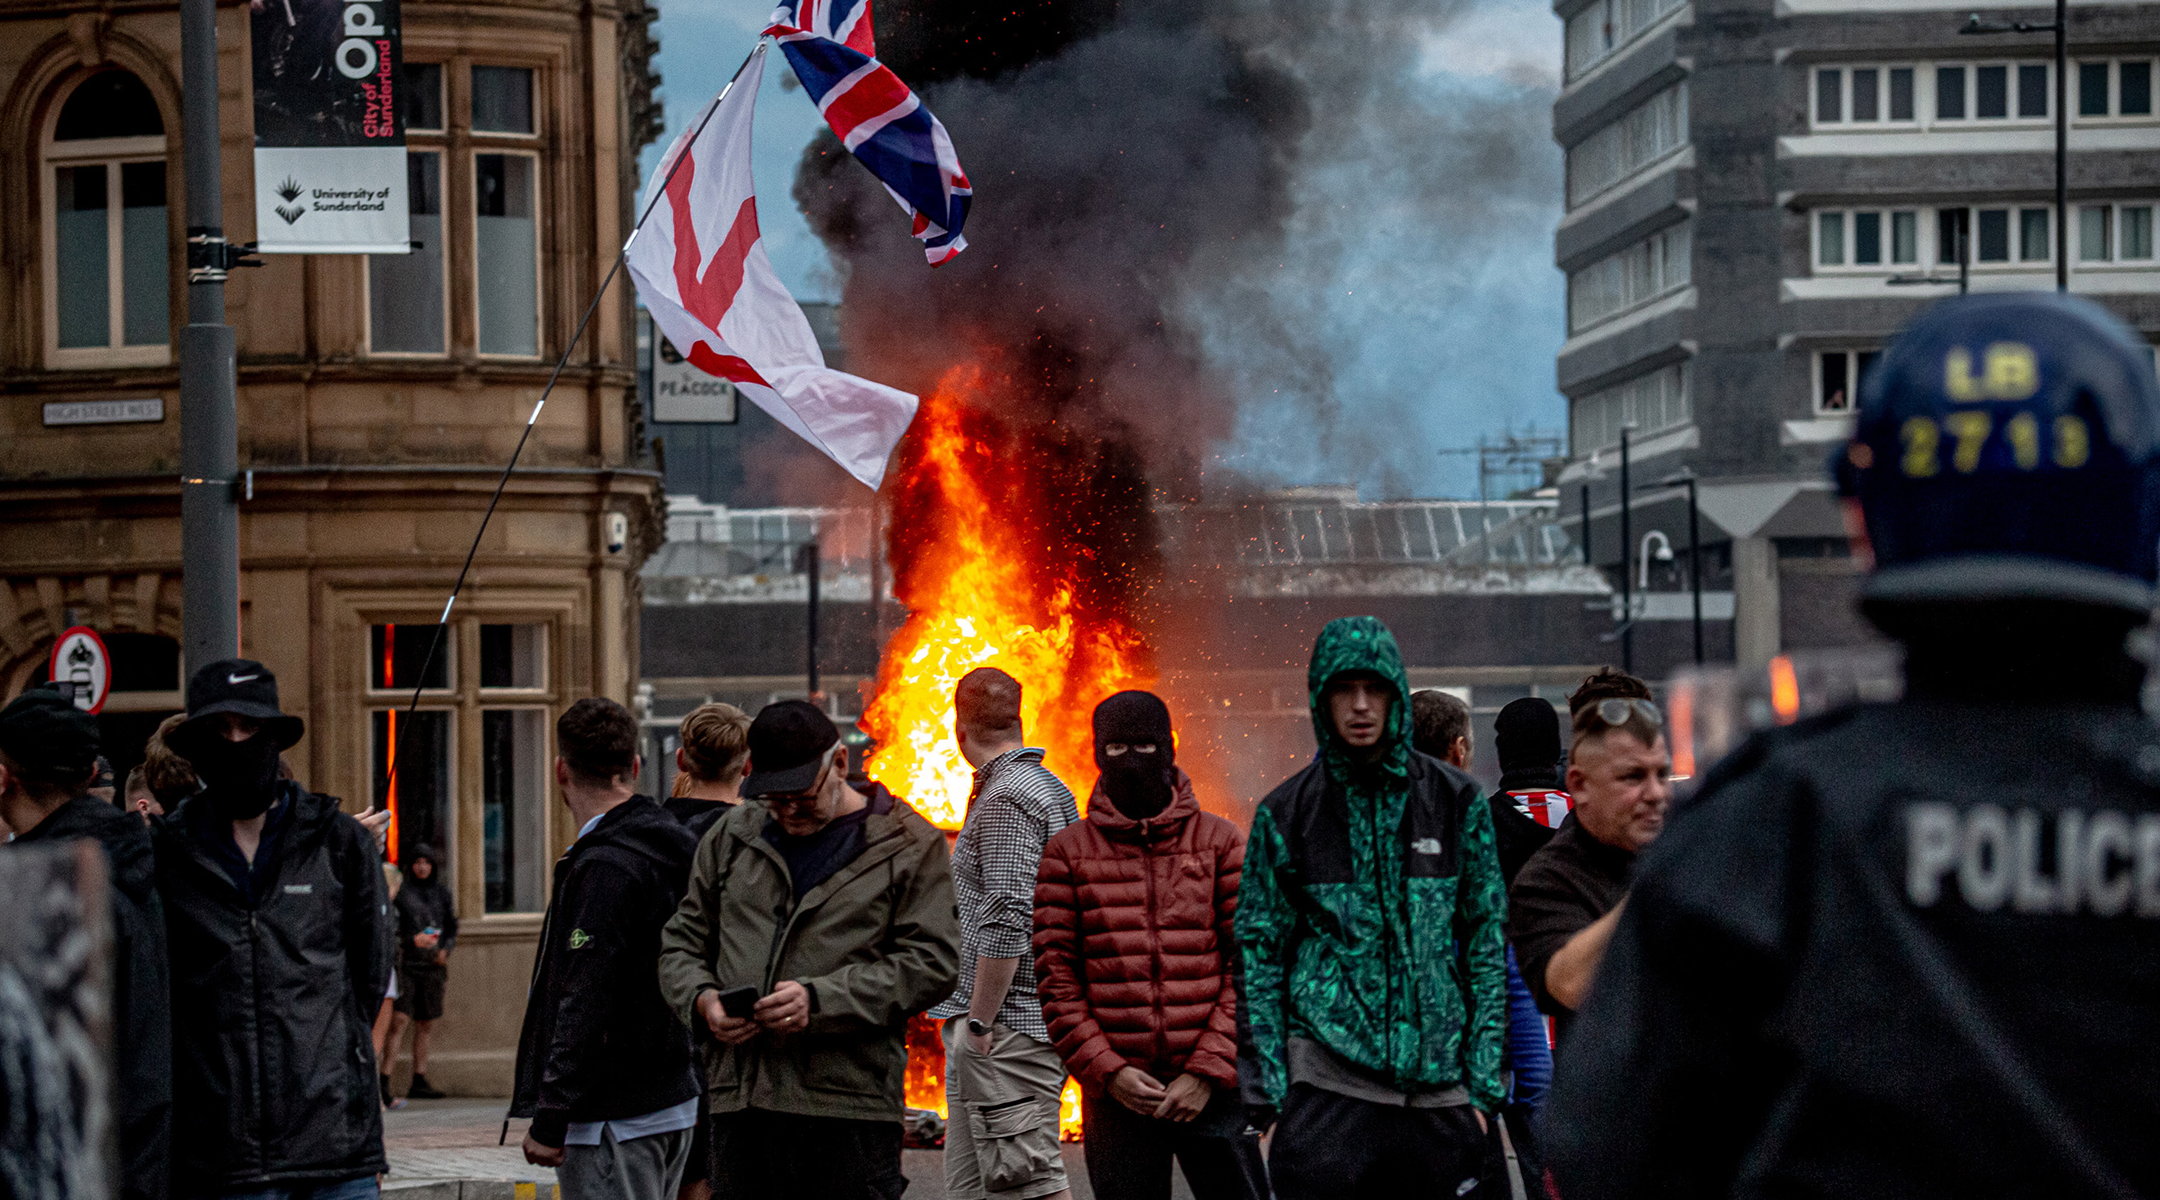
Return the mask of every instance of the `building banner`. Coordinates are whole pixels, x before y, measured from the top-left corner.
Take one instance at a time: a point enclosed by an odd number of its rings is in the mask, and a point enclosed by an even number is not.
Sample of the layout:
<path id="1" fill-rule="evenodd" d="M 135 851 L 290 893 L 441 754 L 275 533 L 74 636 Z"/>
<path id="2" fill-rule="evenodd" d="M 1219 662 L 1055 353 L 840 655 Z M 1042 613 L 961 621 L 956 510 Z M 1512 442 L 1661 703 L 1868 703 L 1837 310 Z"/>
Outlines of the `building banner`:
<path id="1" fill-rule="evenodd" d="M 258 250 L 265 253 L 408 253 L 410 242 L 401 65 L 399 0 L 250 0 L 255 134 L 255 183 Z"/>

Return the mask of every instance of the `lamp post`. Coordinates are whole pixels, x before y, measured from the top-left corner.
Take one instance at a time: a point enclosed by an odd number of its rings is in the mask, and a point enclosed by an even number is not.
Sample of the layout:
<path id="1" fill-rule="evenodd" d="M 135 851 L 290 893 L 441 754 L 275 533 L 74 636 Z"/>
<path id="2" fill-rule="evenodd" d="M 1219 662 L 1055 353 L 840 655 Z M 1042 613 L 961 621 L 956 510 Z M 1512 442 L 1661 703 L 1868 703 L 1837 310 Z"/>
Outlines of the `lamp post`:
<path id="1" fill-rule="evenodd" d="M 807 576 L 807 689 L 812 703 L 820 703 L 819 647 L 819 626 L 821 559 L 820 545 L 815 539 L 798 547 L 796 567 Z"/>
<path id="2" fill-rule="evenodd" d="M 1623 606 L 1623 622 L 1621 628 L 1622 670 L 1633 675 L 1633 628 L 1636 616 L 1633 604 L 1632 579 L 1632 558 L 1633 554 L 1631 520 L 1632 494 L 1630 484 L 1630 439 L 1634 424 L 1629 422 L 1622 424 L 1620 432 L 1619 516 L 1622 559 L 1620 566 Z"/>
<path id="3" fill-rule="evenodd" d="M 2055 0 L 2055 20 L 2051 25 L 2020 21 L 2008 23 L 1983 22 L 1978 13 L 1972 13 L 1958 32 L 1962 35 L 1986 35 L 2012 33 L 2052 32 L 2054 36 L 2055 64 L 2054 112 L 2055 120 L 2055 177 L 2056 279 L 2058 292 L 2067 292 L 2069 251 L 2067 217 L 2067 0 Z"/>
<path id="4" fill-rule="evenodd" d="M 1651 486 L 1662 488 L 1684 486 L 1687 492 L 1689 573 L 1692 597 L 1692 624 L 1694 662 L 1699 666 L 1705 662 L 1699 529 L 1699 510 L 1697 504 L 1697 479 L 1691 470 L 1684 468 Z"/>

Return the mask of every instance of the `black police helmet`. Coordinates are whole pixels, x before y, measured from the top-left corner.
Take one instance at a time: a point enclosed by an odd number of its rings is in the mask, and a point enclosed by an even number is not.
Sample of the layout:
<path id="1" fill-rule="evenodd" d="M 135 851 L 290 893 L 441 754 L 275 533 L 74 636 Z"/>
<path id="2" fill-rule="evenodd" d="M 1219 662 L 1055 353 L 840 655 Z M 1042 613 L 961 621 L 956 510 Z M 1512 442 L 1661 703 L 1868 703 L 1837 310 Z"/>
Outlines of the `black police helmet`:
<path id="1" fill-rule="evenodd" d="M 2064 601 L 2148 615 L 2153 607 L 2160 531 L 2160 383 L 2156 383 L 2152 348 L 2100 305 L 2054 293 L 2003 293 L 1947 299 L 1928 310 L 1887 348 L 1863 384 L 1855 436 L 1831 460 L 1842 493 L 1861 502 L 1877 565 L 1862 594 L 1868 607 L 1977 600 Z"/>

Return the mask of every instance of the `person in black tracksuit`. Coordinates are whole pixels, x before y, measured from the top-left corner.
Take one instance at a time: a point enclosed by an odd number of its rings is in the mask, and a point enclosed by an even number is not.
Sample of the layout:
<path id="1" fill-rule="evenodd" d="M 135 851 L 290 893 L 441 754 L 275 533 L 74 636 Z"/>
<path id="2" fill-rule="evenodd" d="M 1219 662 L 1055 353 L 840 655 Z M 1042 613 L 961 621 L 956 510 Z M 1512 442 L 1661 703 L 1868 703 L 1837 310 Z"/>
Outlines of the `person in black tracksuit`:
<path id="1" fill-rule="evenodd" d="M 370 1027 L 390 980 L 391 923 L 375 838 L 335 800 L 276 777 L 280 753 L 302 735 L 301 720 L 279 712 L 274 676 L 258 662 L 227 660 L 200 668 L 188 684 L 188 719 L 167 741 L 193 764 L 206 787 L 151 825 L 171 963 L 173 1038 L 173 1193 L 178 1200 L 275 1192 L 294 1200 L 350 1200 L 374 1195 L 385 1161 Z"/>
<path id="2" fill-rule="evenodd" d="M 414 1099 L 440 1099 L 446 1096 L 428 1081 L 430 1039 L 435 1023 L 443 1014 L 447 979 L 447 960 L 456 943 L 458 927 L 453 896 L 441 873 L 441 861 L 433 848 L 423 842 L 415 848 L 406 867 L 404 880 L 394 901 L 400 992 L 394 1002 L 394 1015 L 385 1055 L 393 1062 L 406 1025 L 413 1026 L 413 1075 L 407 1094 Z"/>
<path id="3" fill-rule="evenodd" d="M 164 917 L 155 886 L 150 837 L 140 819 L 110 803 L 78 792 L 98 748 L 98 722 L 50 687 L 31 688 L 0 712 L 0 818 L 16 831 L 15 847 L 90 837 L 107 852 L 113 941 L 113 1014 L 121 1200 L 164 1200 L 167 1190 L 171 1096 L 171 1038 Z"/>
<path id="4" fill-rule="evenodd" d="M 638 769 L 636 720 L 612 700 L 588 699 L 573 705 L 558 722 L 556 777 L 581 832 L 558 864 L 521 1032 L 510 1116 L 532 1117 L 524 1148 L 529 1162 L 556 1167 L 564 1200 L 666 1200 L 674 1196 L 690 1147 L 699 1094 L 687 1031 L 661 996 L 657 971 L 661 931 L 682 900 L 696 843 L 688 830 L 651 798 L 629 792 Z"/>
<path id="5" fill-rule="evenodd" d="M 2160 886 L 2160 735 L 2137 702 L 2146 670 L 2124 640 L 2152 614 L 2160 532 L 2160 397 L 2148 345 L 2088 300 L 2018 292 L 1943 301 L 1889 347 L 1866 380 L 1855 437 L 1838 462 L 1860 552 L 1875 556 L 1862 610 L 1906 647 L 1905 693 L 1900 701 L 1849 705 L 1755 737 L 1715 768 L 1640 861 L 1626 909 L 1559 1062 L 1548 1132 L 1553 1171 L 1567 1200 L 1631 1197 L 2123 1197 L 2160 1195 Z"/>

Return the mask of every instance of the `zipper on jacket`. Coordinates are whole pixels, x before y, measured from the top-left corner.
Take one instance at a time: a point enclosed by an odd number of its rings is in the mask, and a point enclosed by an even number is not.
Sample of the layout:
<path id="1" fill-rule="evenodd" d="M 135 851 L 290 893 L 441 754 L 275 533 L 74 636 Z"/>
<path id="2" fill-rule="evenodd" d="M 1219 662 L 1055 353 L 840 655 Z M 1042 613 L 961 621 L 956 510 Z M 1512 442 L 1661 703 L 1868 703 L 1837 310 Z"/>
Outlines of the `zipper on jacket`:
<path id="1" fill-rule="evenodd" d="M 1156 1063 L 1165 1063 L 1167 1059 L 1166 1010 L 1163 1000 L 1162 963 L 1155 869 L 1155 857 L 1152 850 L 1152 841 L 1143 837 L 1142 845 L 1146 887 L 1151 976 L 1151 1007 L 1153 1011 L 1153 1058 Z"/>

